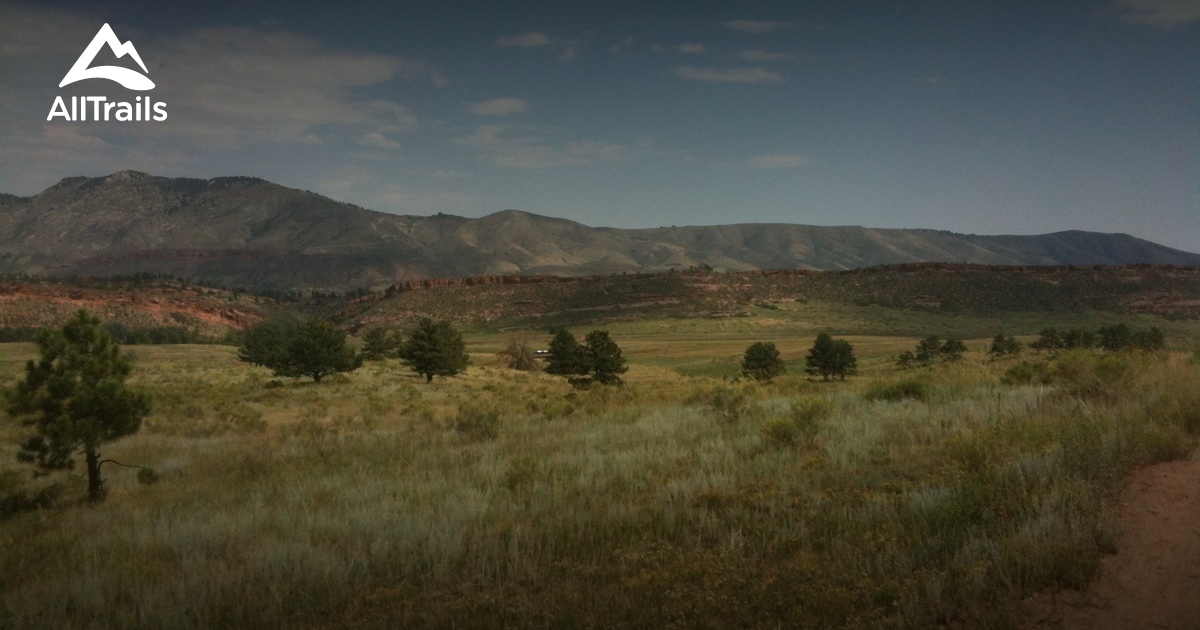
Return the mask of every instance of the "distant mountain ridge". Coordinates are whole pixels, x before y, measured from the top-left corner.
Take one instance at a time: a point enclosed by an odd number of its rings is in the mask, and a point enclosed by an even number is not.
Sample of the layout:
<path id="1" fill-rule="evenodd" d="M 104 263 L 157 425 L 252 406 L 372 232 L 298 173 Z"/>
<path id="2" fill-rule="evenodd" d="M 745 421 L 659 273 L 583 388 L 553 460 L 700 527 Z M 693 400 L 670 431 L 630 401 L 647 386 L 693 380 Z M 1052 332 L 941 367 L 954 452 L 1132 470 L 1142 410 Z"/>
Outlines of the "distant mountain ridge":
<path id="1" fill-rule="evenodd" d="M 705 266 L 724 271 L 767 269 L 850 269 L 885 264 L 944 262 L 1014 265 L 1120 265 L 1131 264 L 1200 265 L 1200 256 L 1126 235 L 1071 231 L 1032 236 L 981 236 L 920 229 L 876 229 L 853 226 L 829 227 L 786 224 L 745 224 L 638 229 L 594 228 L 571 221 L 507 209 L 475 220 L 451 215 L 413 216 L 377 212 L 252 177 L 168 178 L 124 170 L 104 178 L 70 177 L 31 198 L 0 194 L 0 273 L 94 276 L 155 273 L 251 289 L 324 289 L 379 288 L 413 279 L 500 274 L 580 275 L 666 271 Z"/>

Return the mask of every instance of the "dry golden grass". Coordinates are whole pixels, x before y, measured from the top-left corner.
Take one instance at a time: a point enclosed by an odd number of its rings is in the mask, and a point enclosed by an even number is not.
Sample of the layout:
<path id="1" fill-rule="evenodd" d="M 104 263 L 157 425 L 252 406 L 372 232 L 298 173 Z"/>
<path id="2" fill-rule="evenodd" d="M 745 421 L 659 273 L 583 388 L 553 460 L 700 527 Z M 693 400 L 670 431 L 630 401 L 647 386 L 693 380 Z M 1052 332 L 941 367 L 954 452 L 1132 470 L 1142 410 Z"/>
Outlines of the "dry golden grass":
<path id="1" fill-rule="evenodd" d="M 237 362 L 235 349 L 209 346 L 139 347 L 134 383 L 152 394 L 155 409 L 140 433 L 104 448 L 104 455 L 156 468 L 162 481 L 140 486 L 131 470 L 106 469 L 111 493 L 105 505 L 88 507 L 76 476 L 57 507 L 0 521 L 0 624 L 9 627 L 249 627 L 293 625 L 384 627 L 606 626 L 823 627 L 998 627 L 1010 622 L 1008 601 L 1033 589 L 1084 585 L 1114 538 L 1099 516 L 1102 498 L 1132 467 L 1184 455 L 1200 433 L 1200 369 L 1187 353 L 1109 358 L 1090 353 L 1064 356 L 1051 366 L 1058 380 L 1050 387 L 999 384 L 1012 362 L 988 363 L 980 355 L 981 338 L 967 342 L 974 354 L 960 363 L 904 373 L 892 366 L 891 355 L 916 343 L 913 337 L 851 335 L 863 375 L 843 383 L 813 383 L 796 372 L 812 338 L 803 330 L 764 339 L 742 330 L 715 335 L 658 331 L 653 321 L 615 338 L 631 360 L 624 387 L 575 391 L 560 378 L 503 369 L 494 358 L 506 335 L 472 335 L 468 340 L 474 366 L 461 376 L 428 384 L 392 360 L 317 384 L 299 381 L 268 389 L 269 372 Z M 792 373 L 766 385 L 726 380 L 747 344 L 774 340 L 793 365 Z M 906 380 L 922 382 L 923 399 L 871 400 L 867 391 Z M 32 345 L 0 345 L 0 377 L 11 383 Z M 0 468 L 12 468 L 16 426 L 5 420 Z M 714 376 L 683 376 L 680 369 L 707 363 L 717 366 Z M 720 415 L 721 400 L 742 400 L 735 413 Z M 811 417 L 800 411 L 815 405 L 828 410 Z"/>

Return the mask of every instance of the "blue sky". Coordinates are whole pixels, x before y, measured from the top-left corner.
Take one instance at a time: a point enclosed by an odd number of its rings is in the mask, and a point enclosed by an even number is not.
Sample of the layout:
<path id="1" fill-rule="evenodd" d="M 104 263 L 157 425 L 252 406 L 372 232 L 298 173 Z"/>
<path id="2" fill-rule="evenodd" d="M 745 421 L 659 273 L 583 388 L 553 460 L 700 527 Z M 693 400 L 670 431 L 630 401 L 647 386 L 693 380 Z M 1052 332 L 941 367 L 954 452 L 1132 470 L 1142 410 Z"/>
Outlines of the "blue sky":
<path id="1" fill-rule="evenodd" d="M 252 175 L 386 212 L 480 216 L 510 207 L 600 226 L 637 227 L 755 222 L 931 228 L 981 234 L 1029 234 L 1071 229 L 1123 232 L 1195 252 L 1200 246 L 1200 0 L 1097 0 L 1089 2 L 523 2 L 369 3 L 161 3 L 112 1 L 101 3 L 0 4 L 0 191 L 33 195 L 63 177 L 136 169 L 168 176 Z M 55 95 L 100 95 L 131 101 L 136 94 L 102 78 L 58 88 L 60 80 L 104 22 L 137 48 L 157 86 L 149 95 L 168 104 L 169 119 L 158 124 L 45 121 Z"/>

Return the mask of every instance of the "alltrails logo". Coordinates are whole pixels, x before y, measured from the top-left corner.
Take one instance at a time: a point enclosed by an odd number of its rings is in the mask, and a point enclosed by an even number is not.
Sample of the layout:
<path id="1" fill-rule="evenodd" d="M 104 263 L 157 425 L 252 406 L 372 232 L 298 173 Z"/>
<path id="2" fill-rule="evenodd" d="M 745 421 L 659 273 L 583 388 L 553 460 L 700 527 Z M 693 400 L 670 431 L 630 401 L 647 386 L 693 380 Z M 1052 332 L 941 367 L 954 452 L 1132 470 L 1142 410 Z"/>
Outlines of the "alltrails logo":
<path id="1" fill-rule="evenodd" d="M 78 81 L 90 79 L 107 79 L 116 82 L 130 90 L 143 91 L 152 90 L 156 86 L 147 76 L 127 68 L 116 66 L 103 66 L 89 67 L 103 46 L 107 45 L 118 59 L 128 54 L 147 74 L 148 70 L 131 42 L 121 43 L 107 22 L 101 28 L 59 84 L 60 88 Z M 149 95 L 136 97 L 134 102 L 109 102 L 106 96 L 71 96 L 69 109 L 62 96 L 57 96 L 47 118 L 48 122 L 60 116 L 69 122 L 89 120 L 89 103 L 91 107 L 91 120 L 96 121 L 162 121 L 167 119 L 166 102 L 154 103 Z"/>

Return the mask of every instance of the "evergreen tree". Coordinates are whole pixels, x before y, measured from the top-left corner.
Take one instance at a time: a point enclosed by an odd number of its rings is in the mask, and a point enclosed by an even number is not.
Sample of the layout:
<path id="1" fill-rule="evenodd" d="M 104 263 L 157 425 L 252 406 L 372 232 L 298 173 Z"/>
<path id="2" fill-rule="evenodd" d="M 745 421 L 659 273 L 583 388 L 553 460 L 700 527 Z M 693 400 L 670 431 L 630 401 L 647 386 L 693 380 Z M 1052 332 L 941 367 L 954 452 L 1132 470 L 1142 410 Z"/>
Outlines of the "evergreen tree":
<path id="1" fill-rule="evenodd" d="M 966 346 L 961 340 L 955 339 L 947 339 L 942 345 L 939 351 L 940 356 L 945 360 L 950 361 L 956 361 L 961 359 L 966 350 Z"/>
<path id="2" fill-rule="evenodd" d="M 842 381 L 848 375 L 856 374 L 856 361 L 851 344 L 843 339 L 834 340 L 828 333 L 819 333 L 806 359 L 806 373 L 812 375 L 820 375 L 826 382 L 836 375 Z"/>
<path id="3" fill-rule="evenodd" d="M 590 371 L 591 367 L 588 354 L 567 329 L 557 329 L 549 344 L 547 354 L 545 371 L 550 374 L 570 376 L 585 375 Z"/>
<path id="4" fill-rule="evenodd" d="M 395 349 L 395 339 L 388 329 L 382 326 L 377 326 L 368 329 L 363 336 L 362 356 L 364 360 L 376 361 L 386 359 Z"/>
<path id="5" fill-rule="evenodd" d="M 1015 356 L 1021 353 L 1021 344 L 1014 336 L 1006 336 L 1002 334 L 998 334 L 994 337 L 988 352 L 992 357 L 997 358 L 1008 356 Z"/>
<path id="6" fill-rule="evenodd" d="M 1113 326 L 1103 327 L 1098 330 L 1099 342 L 1099 346 L 1105 350 L 1112 352 L 1121 350 L 1132 344 L 1133 340 L 1133 334 L 1127 325 L 1121 323 Z"/>
<path id="7" fill-rule="evenodd" d="M 247 332 L 239 353 L 240 360 L 271 369 L 274 375 L 289 377 L 309 376 L 319 383 L 324 377 L 334 373 L 352 371 L 361 366 L 362 358 L 346 345 L 346 334 L 332 322 L 322 319 L 314 319 L 302 322 L 286 318 L 272 318 L 259 324 Z"/>
<path id="8" fill-rule="evenodd" d="M 285 364 L 287 347 L 299 326 L 299 322 L 292 318 L 275 316 L 257 324 L 245 333 L 238 355 L 239 360 L 255 365 L 271 368 Z"/>
<path id="9" fill-rule="evenodd" d="M 595 330 L 588 333 L 585 342 L 591 370 L 592 378 L 602 384 L 621 384 L 620 375 L 627 371 L 626 361 L 616 343 L 612 341 L 607 331 Z"/>
<path id="10" fill-rule="evenodd" d="M 835 376 L 844 381 L 846 376 L 857 374 L 857 361 L 854 355 L 852 345 L 847 341 L 843 339 L 836 339 L 833 344 L 830 373 Z"/>
<path id="11" fill-rule="evenodd" d="M 362 357 L 354 352 L 346 343 L 346 333 L 329 320 L 321 319 L 311 319 L 298 326 L 287 343 L 283 359 L 279 364 L 271 366 L 276 375 L 292 377 L 309 376 L 317 383 L 330 374 L 353 371 L 362 365 Z"/>
<path id="12" fill-rule="evenodd" d="M 449 321 L 435 321 L 427 317 L 419 320 L 416 326 L 399 348 L 399 356 L 404 363 L 431 382 L 434 376 L 452 376 L 464 371 L 470 360 L 461 334 Z"/>
<path id="13" fill-rule="evenodd" d="M 914 357 L 917 364 L 924 366 L 931 365 L 941 353 L 942 343 L 940 339 L 936 336 L 931 335 L 921 340 L 917 345 Z"/>
<path id="14" fill-rule="evenodd" d="M 626 361 L 618 346 L 610 337 L 606 331 L 596 330 L 589 332 L 585 339 L 585 345 L 580 345 L 572 334 L 564 329 L 558 329 L 549 344 L 546 373 L 568 376 L 572 386 L 585 389 L 593 382 L 604 384 L 621 384 L 620 375 L 627 371 Z"/>
<path id="15" fill-rule="evenodd" d="M 1142 331 L 1138 331 L 1134 334 L 1131 342 L 1133 346 L 1146 351 L 1155 351 L 1162 350 L 1165 346 L 1165 337 L 1161 330 L 1156 327 L 1152 327 L 1148 330 Z"/>
<path id="16" fill-rule="evenodd" d="M 18 455 L 19 460 L 36 464 L 43 471 L 72 468 L 74 464 L 73 454 L 83 452 L 87 466 L 89 499 L 99 502 L 106 495 L 100 467 L 113 460 L 102 460 L 98 449 L 100 445 L 137 432 L 142 419 L 149 413 L 150 404 L 147 396 L 127 389 L 125 382 L 132 370 L 132 363 L 102 327 L 99 317 L 81 309 L 59 329 L 44 328 L 36 337 L 40 359 L 26 363 L 25 377 L 7 395 L 7 409 L 9 414 L 36 428 L 37 433 L 23 444 Z"/>
<path id="17" fill-rule="evenodd" d="M 1039 334 L 1039 339 L 1033 342 L 1030 347 L 1036 350 L 1041 350 L 1054 351 L 1064 349 L 1065 345 L 1062 336 L 1056 328 L 1044 328 Z"/>
<path id="18" fill-rule="evenodd" d="M 746 349 L 742 363 L 742 375 L 761 381 L 768 381 L 785 372 L 785 365 L 778 350 L 773 342 L 756 342 Z"/>

